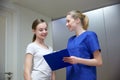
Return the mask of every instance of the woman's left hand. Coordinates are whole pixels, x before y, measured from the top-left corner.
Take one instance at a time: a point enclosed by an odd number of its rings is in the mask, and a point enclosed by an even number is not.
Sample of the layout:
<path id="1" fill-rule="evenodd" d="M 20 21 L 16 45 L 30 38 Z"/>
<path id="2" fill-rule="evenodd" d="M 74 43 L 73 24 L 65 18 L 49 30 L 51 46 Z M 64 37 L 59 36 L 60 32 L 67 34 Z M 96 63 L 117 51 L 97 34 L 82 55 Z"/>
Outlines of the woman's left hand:
<path id="1" fill-rule="evenodd" d="M 74 56 L 69 56 L 71 57 L 64 57 L 63 60 L 65 62 L 67 62 L 71 64 L 77 64 L 78 62 L 78 58 Z"/>

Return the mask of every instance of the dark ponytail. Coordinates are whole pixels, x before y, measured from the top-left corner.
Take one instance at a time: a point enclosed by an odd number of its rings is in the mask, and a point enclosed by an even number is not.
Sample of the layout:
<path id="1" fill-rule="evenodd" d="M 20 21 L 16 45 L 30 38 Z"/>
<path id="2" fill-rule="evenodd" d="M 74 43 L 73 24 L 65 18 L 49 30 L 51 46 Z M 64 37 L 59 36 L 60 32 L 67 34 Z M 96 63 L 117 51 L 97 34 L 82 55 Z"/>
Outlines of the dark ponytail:
<path id="1" fill-rule="evenodd" d="M 33 37 L 32 42 L 34 42 L 36 38 L 36 35 L 34 33 Z"/>

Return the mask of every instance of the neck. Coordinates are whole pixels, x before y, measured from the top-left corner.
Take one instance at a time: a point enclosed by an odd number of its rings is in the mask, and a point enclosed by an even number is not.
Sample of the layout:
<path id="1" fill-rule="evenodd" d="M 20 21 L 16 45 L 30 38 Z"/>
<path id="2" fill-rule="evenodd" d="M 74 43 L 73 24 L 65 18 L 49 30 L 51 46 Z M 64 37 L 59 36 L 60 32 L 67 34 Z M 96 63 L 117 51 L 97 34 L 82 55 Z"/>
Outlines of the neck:
<path id="1" fill-rule="evenodd" d="M 45 49 L 48 49 L 48 46 L 44 43 L 44 39 L 36 39 L 35 42 L 37 45 Z"/>
<path id="2" fill-rule="evenodd" d="M 87 30 L 84 30 L 80 25 L 76 30 L 76 36 L 78 36 L 82 34 L 82 33 L 86 31 Z"/>
<path id="3" fill-rule="evenodd" d="M 37 39 L 36 38 L 35 43 L 43 45 L 41 44 L 44 44 L 44 39 Z"/>

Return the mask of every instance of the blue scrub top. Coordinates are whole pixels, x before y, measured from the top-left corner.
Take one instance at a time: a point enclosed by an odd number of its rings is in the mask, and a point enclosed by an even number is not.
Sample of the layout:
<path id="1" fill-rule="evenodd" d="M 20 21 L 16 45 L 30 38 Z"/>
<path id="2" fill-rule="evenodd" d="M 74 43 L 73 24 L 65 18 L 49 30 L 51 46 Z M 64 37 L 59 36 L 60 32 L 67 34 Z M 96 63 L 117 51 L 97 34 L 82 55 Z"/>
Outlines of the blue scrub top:
<path id="1" fill-rule="evenodd" d="M 85 31 L 85 32 L 78 36 L 73 36 L 68 40 L 68 44 L 67 47 L 71 56 L 76 56 L 82 58 L 88 59 L 92 59 L 93 58 L 93 54 L 96 50 L 100 50 L 100 48 L 97 36 L 95 32 L 89 31 Z M 96 66 L 90 66 L 82 64 L 75 64 L 66 68 L 66 75 L 67 73 L 66 77 L 67 79 L 65 80 L 96 80 Z"/>

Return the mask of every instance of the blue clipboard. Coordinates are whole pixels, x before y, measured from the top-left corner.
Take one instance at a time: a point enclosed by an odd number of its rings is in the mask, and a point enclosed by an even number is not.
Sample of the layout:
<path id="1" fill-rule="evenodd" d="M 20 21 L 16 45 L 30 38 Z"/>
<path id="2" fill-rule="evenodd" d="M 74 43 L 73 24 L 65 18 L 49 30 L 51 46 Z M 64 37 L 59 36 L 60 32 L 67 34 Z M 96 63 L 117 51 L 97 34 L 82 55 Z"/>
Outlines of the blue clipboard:
<path id="1" fill-rule="evenodd" d="M 72 64 L 64 62 L 63 59 L 63 57 L 69 57 L 70 55 L 68 49 L 64 49 L 56 52 L 52 52 L 54 53 L 48 54 L 43 56 L 46 61 L 52 70 L 52 71 L 56 70 L 69 66 L 73 65 Z"/>

